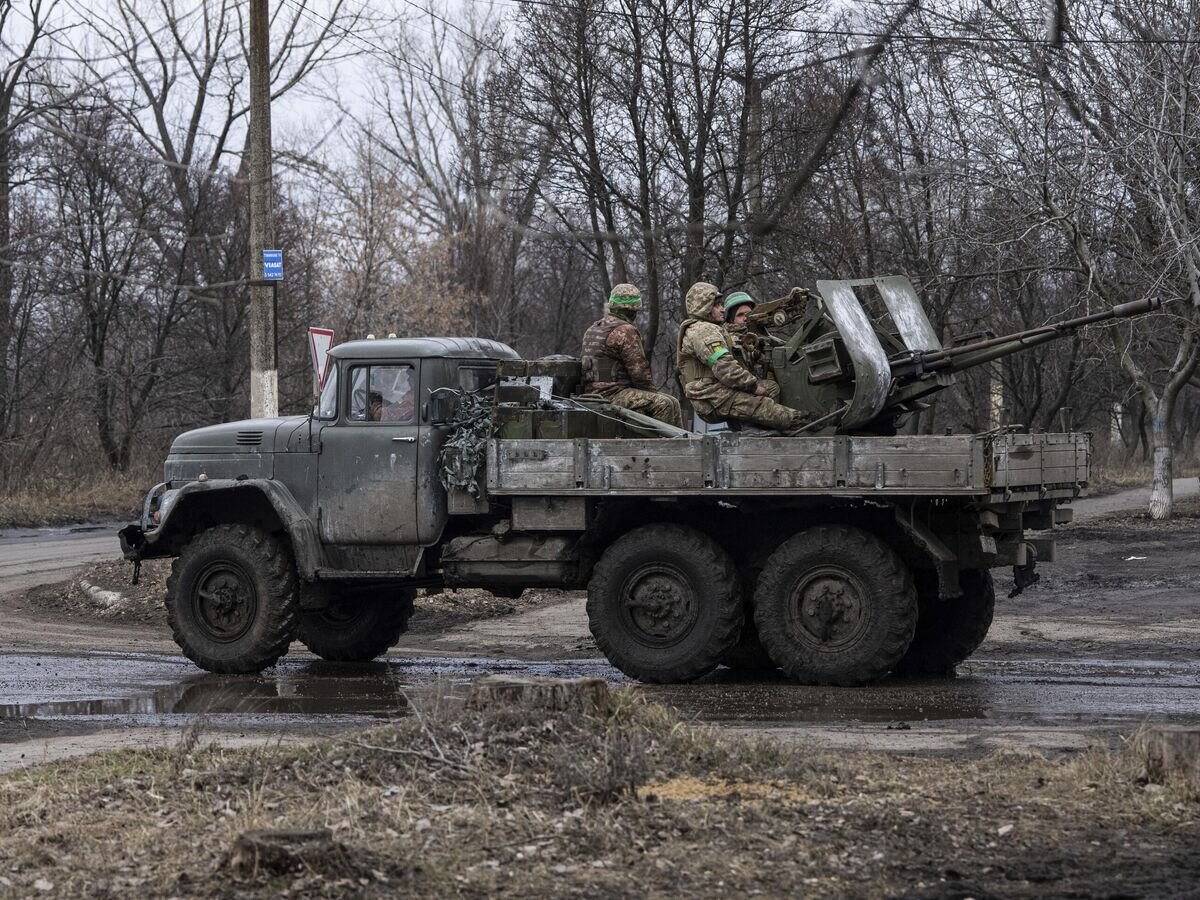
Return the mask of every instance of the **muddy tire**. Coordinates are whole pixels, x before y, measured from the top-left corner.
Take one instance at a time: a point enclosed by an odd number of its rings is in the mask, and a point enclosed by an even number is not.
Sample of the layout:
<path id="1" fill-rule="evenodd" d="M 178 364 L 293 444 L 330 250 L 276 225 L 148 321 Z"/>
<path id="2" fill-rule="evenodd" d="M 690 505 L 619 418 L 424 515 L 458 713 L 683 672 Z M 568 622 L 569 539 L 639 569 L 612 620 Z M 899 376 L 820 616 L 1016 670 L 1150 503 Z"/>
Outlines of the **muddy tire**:
<path id="1" fill-rule="evenodd" d="M 408 622 L 413 610 L 413 591 L 393 588 L 359 592 L 343 592 L 332 597 L 329 607 L 304 612 L 298 637 L 310 651 L 326 660 L 348 662 L 366 662 L 385 654 L 407 630 Z"/>
<path id="2" fill-rule="evenodd" d="M 738 642 L 722 656 L 720 664 L 737 672 L 748 674 L 763 674 L 775 671 L 777 667 L 760 641 L 754 622 L 752 611 L 748 611 Z"/>
<path id="3" fill-rule="evenodd" d="M 255 673 L 274 664 L 287 650 L 297 633 L 300 621 L 296 574 L 291 551 L 283 540 L 256 527 L 244 525 L 223 525 L 204 530 L 187 543 L 175 561 L 167 583 L 166 615 L 174 639 L 186 656 L 205 670 L 220 673 Z"/>
<path id="4" fill-rule="evenodd" d="M 754 599 L 755 621 L 760 639 L 771 658 L 789 676 L 803 683 L 852 686 L 873 682 L 890 672 L 904 655 L 912 639 L 917 621 L 917 601 L 911 573 L 895 552 L 877 537 L 856 528 L 840 525 L 814 526 L 788 539 L 771 555 L 760 577 Z"/>
<path id="5" fill-rule="evenodd" d="M 588 587 L 587 611 L 591 633 L 608 660 L 626 675 L 644 682 L 673 683 L 690 681 L 715 670 L 724 654 L 736 643 L 744 616 L 739 577 L 730 555 L 709 536 L 686 526 L 665 523 L 643 526 L 628 532 L 608 547 L 597 564 Z"/>
<path id="6" fill-rule="evenodd" d="M 919 595 L 919 615 L 915 635 L 908 650 L 895 669 L 897 674 L 916 675 L 951 675 L 956 665 L 967 659 L 984 641 L 993 619 L 995 603 L 995 592 L 991 571 L 971 569 L 960 571 L 960 582 L 963 592 L 962 597 L 946 600 L 931 596 Z"/>

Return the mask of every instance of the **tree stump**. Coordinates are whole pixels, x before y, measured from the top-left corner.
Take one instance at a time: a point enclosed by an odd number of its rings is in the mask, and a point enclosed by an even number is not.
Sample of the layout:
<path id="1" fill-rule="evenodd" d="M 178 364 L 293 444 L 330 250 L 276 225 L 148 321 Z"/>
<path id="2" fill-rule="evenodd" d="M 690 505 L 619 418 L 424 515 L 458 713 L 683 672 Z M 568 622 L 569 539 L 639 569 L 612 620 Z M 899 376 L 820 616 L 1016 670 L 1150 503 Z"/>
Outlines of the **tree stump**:
<path id="1" fill-rule="evenodd" d="M 466 705 L 468 709 L 481 710 L 502 706 L 513 706 L 549 712 L 578 712 L 590 715 L 608 716 L 612 705 L 612 695 L 606 682 L 597 678 L 563 679 L 545 679 L 499 676 L 484 676 L 472 682 Z"/>
<path id="2" fill-rule="evenodd" d="M 1160 782 L 1175 778 L 1200 787 L 1200 728 L 1163 726 L 1148 729 L 1143 736 L 1143 753 L 1147 776 L 1151 781 Z"/>
<path id="3" fill-rule="evenodd" d="M 253 830 L 245 832 L 236 839 L 223 866 L 238 878 L 251 878 L 259 874 L 278 875 L 300 871 L 310 871 L 326 875 L 342 874 L 353 868 L 346 848 L 334 839 L 328 830 L 294 831 Z"/>

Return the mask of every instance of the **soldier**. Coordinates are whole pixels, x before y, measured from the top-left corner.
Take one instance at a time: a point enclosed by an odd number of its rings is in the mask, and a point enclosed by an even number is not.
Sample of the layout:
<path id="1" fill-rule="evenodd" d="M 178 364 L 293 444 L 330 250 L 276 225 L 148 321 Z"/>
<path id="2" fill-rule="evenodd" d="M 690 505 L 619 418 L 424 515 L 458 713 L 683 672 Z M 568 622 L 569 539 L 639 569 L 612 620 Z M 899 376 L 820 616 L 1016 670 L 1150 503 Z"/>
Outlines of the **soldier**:
<path id="1" fill-rule="evenodd" d="M 600 395 L 615 405 L 645 414 L 676 427 L 683 427 L 679 403 L 675 398 L 655 390 L 650 365 L 644 350 L 640 334 L 633 323 L 641 306 L 640 290 L 631 284 L 620 284 L 613 288 L 608 300 L 608 313 L 588 328 L 583 339 L 582 359 L 584 378 L 584 392 Z"/>
<path id="2" fill-rule="evenodd" d="M 757 304 L 749 294 L 743 291 L 737 291 L 729 294 L 723 302 L 727 324 L 727 330 L 732 330 L 733 327 L 743 328 L 747 327 L 747 317 Z"/>
<path id="3" fill-rule="evenodd" d="M 791 431 L 811 421 L 808 414 L 780 404 L 770 397 L 778 394 L 778 384 L 757 377 L 738 362 L 730 351 L 730 338 L 722 327 L 726 312 L 716 287 L 700 281 L 691 287 L 686 296 L 687 319 L 681 324 L 678 343 L 678 360 L 679 372 L 686 396 L 701 417 L 707 420 L 722 419 L 741 421 L 786 432 Z"/>
<path id="4" fill-rule="evenodd" d="M 774 400 L 779 399 L 779 384 L 770 378 L 770 368 L 764 348 L 767 342 L 766 336 L 748 322 L 748 316 L 757 304 L 747 292 L 737 291 L 728 295 L 722 303 L 726 320 L 725 330 L 731 340 L 731 350 L 740 364 L 766 384 L 767 391 L 766 396 Z"/>

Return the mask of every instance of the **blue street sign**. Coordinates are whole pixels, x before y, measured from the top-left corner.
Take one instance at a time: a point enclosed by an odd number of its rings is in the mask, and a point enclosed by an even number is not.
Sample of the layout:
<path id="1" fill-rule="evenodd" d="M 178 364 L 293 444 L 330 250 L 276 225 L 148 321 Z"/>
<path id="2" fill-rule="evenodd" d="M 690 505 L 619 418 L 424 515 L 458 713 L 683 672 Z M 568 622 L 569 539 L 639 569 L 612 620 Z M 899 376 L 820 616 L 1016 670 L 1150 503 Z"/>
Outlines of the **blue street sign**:
<path id="1" fill-rule="evenodd" d="M 284 279 L 283 260 L 283 255 L 282 250 L 262 250 L 263 264 L 263 279 L 271 281 L 280 281 Z"/>

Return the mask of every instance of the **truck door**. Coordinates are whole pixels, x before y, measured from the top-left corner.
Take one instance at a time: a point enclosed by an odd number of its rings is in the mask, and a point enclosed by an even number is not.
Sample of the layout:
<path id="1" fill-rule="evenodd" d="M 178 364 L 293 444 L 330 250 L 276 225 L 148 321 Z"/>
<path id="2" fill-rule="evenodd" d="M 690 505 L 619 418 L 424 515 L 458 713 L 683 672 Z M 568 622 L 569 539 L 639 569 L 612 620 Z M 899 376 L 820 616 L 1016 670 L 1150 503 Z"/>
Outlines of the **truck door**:
<path id="1" fill-rule="evenodd" d="M 390 361 L 386 363 L 352 362 L 345 369 L 346 387 L 341 396 L 341 409 L 334 425 L 323 427 L 320 437 L 319 480 L 320 536 L 324 542 L 338 544 L 417 544 L 418 512 L 417 508 L 419 429 L 418 409 L 419 367 L 415 361 Z"/>

